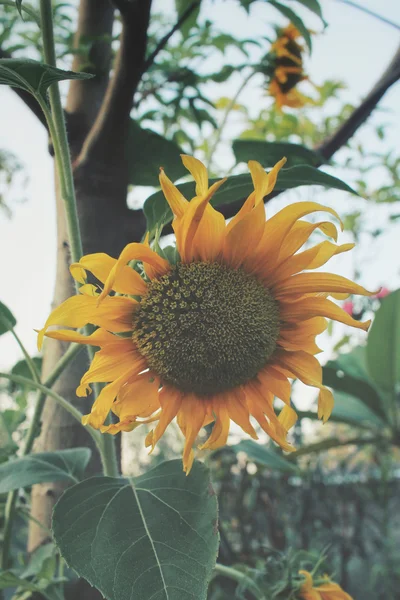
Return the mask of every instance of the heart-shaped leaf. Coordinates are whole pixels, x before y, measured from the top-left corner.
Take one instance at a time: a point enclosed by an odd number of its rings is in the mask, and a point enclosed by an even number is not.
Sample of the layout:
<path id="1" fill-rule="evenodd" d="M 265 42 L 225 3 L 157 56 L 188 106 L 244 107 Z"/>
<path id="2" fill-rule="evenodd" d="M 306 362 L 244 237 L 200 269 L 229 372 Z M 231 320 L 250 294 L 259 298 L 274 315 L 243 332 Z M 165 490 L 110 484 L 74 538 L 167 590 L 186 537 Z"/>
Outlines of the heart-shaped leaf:
<path id="1" fill-rule="evenodd" d="M 62 555 L 70 567 L 96 587 L 109 600 L 189 600 L 205 600 L 209 581 L 215 564 L 218 546 L 217 517 L 217 501 L 209 480 L 208 472 L 202 463 L 195 462 L 189 477 L 184 474 L 180 459 L 163 463 L 139 477 L 129 479 L 102 477 L 91 478 L 67 490 L 55 507 L 53 517 L 53 535 Z"/>
<path id="2" fill-rule="evenodd" d="M 58 451 L 33 454 L 0 464 L 0 494 L 8 492 L 12 490 L 31 486 L 38 483 L 60 481 L 65 480 L 75 483 L 81 479 L 91 456 L 91 450 L 88 448 L 76 448 Z"/>

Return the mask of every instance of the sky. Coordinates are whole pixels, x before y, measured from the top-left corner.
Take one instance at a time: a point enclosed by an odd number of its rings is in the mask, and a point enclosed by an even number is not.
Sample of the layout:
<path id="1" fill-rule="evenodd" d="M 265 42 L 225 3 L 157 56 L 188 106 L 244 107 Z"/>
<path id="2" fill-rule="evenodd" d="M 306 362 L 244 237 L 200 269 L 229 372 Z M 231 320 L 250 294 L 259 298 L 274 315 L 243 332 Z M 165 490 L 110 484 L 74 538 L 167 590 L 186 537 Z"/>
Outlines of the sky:
<path id="1" fill-rule="evenodd" d="M 11 90 L 1 86 L 0 148 L 12 151 L 24 166 L 29 181 L 24 189 L 16 185 L 9 196 L 16 198 L 25 197 L 26 201 L 12 203 L 13 215 L 11 219 L 0 213 L 0 236 L 1 276 L 0 299 L 11 309 L 17 320 L 17 331 L 30 353 L 37 354 L 35 329 L 40 328 L 49 314 L 55 275 L 56 238 L 52 160 L 47 153 L 47 141 L 45 131 Z M 366 94 L 394 54 L 399 40 L 399 31 L 335 0 L 322 0 L 323 11 L 329 26 L 324 34 L 315 36 L 313 54 L 308 64 L 309 77 L 317 83 L 327 78 L 343 80 L 348 86 L 342 97 L 355 103 Z M 223 28 L 242 38 L 264 36 L 269 22 L 282 22 L 274 9 L 260 2 L 256 3 L 249 18 L 232 0 L 212 2 L 205 0 L 203 16 L 211 18 Z M 398 264 L 393 259 L 400 230 L 399 226 L 392 228 L 388 236 L 374 247 L 365 249 L 368 260 L 364 283 L 371 286 L 385 285 L 392 289 L 399 284 Z M 399 151 L 400 127 L 399 119 L 400 85 L 394 85 L 379 105 L 389 112 L 385 118 L 390 120 L 391 128 L 384 144 Z M 400 0 L 359 0 L 361 4 L 400 24 Z M 11 335 L 7 334 L 0 338 L 0 368 L 10 367 L 22 356 Z M 333 270 L 349 277 L 354 266 L 339 259 L 333 263 Z M 339 192 L 330 192 L 329 203 L 345 207 L 349 195 Z M 303 10 L 309 28 L 321 31 L 319 21 Z M 375 143 L 375 139 L 361 132 L 361 137 L 367 146 Z M 371 219 L 379 219 L 380 215 L 371 211 Z M 271 212 L 275 212 L 279 207 L 271 202 Z M 362 199 L 360 205 L 364 211 L 367 204 Z M 249 99 L 244 94 L 242 102 Z M 346 236 L 340 241 L 347 241 Z"/>

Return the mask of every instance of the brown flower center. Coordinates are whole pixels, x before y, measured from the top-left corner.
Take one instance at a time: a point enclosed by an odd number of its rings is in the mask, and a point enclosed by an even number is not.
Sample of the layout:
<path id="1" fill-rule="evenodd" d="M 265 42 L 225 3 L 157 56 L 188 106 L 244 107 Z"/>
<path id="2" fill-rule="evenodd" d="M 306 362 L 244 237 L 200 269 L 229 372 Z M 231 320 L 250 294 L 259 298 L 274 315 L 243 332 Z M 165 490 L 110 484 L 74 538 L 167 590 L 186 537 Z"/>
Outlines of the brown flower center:
<path id="1" fill-rule="evenodd" d="M 189 264 L 178 264 L 167 274 L 149 284 L 148 292 L 135 313 L 133 323 L 133 339 L 142 355 L 146 357 L 149 367 L 163 380 L 186 392 L 192 392 L 202 396 L 215 394 L 243 384 L 255 376 L 275 351 L 280 325 L 278 304 L 269 291 L 253 276 L 217 263 L 198 262 Z"/>

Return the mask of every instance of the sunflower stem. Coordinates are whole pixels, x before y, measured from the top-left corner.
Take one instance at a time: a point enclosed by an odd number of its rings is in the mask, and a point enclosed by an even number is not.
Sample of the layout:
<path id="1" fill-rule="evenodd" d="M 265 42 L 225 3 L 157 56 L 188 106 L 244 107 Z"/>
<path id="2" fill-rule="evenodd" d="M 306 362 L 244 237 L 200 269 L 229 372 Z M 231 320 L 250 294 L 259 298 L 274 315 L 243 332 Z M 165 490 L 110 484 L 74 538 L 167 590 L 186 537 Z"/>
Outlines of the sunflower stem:
<path id="1" fill-rule="evenodd" d="M 45 101 L 38 99 L 44 112 L 49 128 L 54 147 L 57 171 L 59 177 L 62 197 L 64 203 L 70 247 L 71 260 L 78 263 L 83 253 L 78 216 L 71 159 L 63 110 L 58 83 L 54 82 L 49 88 L 50 111 Z M 53 10 L 51 0 L 40 0 L 40 14 L 45 62 L 50 65 L 56 67 L 56 59 L 53 26 Z M 110 439 L 104 439 L 99 446 L 105 475 L 118 475 L 118 466 L 114 440 L 110 435 Z M 87 346 L 90 360 L 94 358 L 94 348 Z M 80 286 L 77 282 L 77 291 Z M 89 333 L 88 327 L 85 332 Z"/>

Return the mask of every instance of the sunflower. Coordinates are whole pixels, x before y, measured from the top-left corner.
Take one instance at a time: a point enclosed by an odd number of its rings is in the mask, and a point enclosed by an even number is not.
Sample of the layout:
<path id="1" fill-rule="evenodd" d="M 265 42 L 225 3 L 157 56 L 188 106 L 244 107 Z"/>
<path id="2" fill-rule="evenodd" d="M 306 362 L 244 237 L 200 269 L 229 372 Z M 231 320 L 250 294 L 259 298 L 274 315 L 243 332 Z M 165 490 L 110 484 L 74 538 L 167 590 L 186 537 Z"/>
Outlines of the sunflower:
<path id="1" fill-rule="evenodd" d="M 174 265 L 150 248 L 149 242 L 128 244 L 117 260 L 103 253 L 89 254 L 71 266 L 71 275 L 82 284 L 79 294 L 68 299 L 52 312 L 39 335 L 38 344 L 42 344 L 43 336 L 100 347 L 77 389 L 77 396 L 87 396 L 94 382 L 107 382 L 82 422 L 110 434 L 133 429 L 142 423 L 157 421 L 156 427 L 147 436 L 146 445 L 153 448 L 175 416 L 185 439 L 183 458 L 184 469 L 189 473 L 194 457 L 192 448 L 200 429 L 214 422 L 212 433 L 201 448 L 215 449 L 226 444 L 231 419 L 255 440 L 258 434 L 249 419 L 251 415 L 269 436 L 286 451 L 294 450 L 285 437 L 298 416 L 290 406 L 290 378 L 296 378 L 320 390 L 318 413 L 324 421 L 329 417 L 333 404 L 332 393 L 322 385 L 322 369 L 315 356 L 320 351 L 314 338 L 327 328 L 327 317 L 366 331 L 369 325 L 355 320 L 327 297 L 327 295 L 370 294 L 363 287 L 343 277 L 322 272 L 300 272 L 318 268 L 333 256 L 351 249 L 353 244 L 336 245 L 328 240 L 298 253 L 314 230 L 318 229 L 336 241 L 337 229 L 331 221 L 309 223 L 301 218 L 321 210 L 340 219 L 334 210 L 314 202 L 301 202 L 288 206 L 266 221 L 263 199 L 274 187 L 283 159 L 267 174 L 258 162 L 249 161 L 254 190 L 230 223 L 208 202 L 225 180 L 218 181 L 209 188 L 207 170 L 199 160 L 183 154 L 182 161 L 196 181 L 196 195 L 189 203 L 161 169 L 160 185 L 174 216 L 173 225 L 180 259 Z M 81 328 L 88 323 L 97 326 L 97 330 L 89 336 L 67 329 L 48 330 L 53 325 Z M 104 284 L 102 291 L 87 282 L 87 271 Z M 277 417 L 273 407 L 274 395 L 282 400 L 285 406 Z M 110 409 L 119 419 L 117 423 L 105 424 Z M 128 264 L 135 260 L 136 270 Z"/>
<path id="2" fill-rule="evenodd" d="M 284 106 L 288 106 L 293 108 L 297 108 L 313 101 L 303 94 L 297 89 L 297 85 L 302 81 L 307 79 L 303 66 L 303 59 L 304 47 L 296 41 L 301 35 L 294 25 L 290 24 L 287 27 L 280 31 L 277 40 L 271 45 L 271 52 L 273 56 L 273 73 L 269 88 L 269 92 L 275 99 L 276 105 L 280 109 Z"/>
<path id="3" fill-rule="evenodd" d="M 302 570 L 298 573 L 304 577 L 305 581 L 300 588 L 298 596 L 299 600 L 352 600 L 352 597 L 348 594 L 337 584 L 329 580 L 329 577 L 323 577 L 321 581 L 314 588 L 313 578 L 310 572 Z"/>

